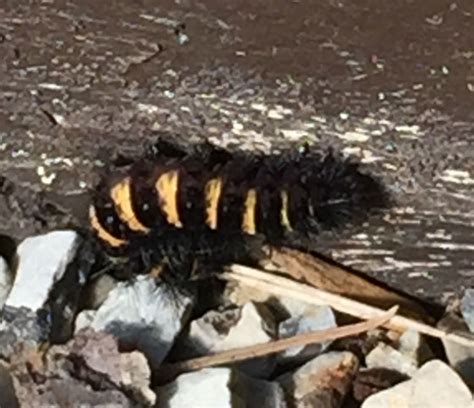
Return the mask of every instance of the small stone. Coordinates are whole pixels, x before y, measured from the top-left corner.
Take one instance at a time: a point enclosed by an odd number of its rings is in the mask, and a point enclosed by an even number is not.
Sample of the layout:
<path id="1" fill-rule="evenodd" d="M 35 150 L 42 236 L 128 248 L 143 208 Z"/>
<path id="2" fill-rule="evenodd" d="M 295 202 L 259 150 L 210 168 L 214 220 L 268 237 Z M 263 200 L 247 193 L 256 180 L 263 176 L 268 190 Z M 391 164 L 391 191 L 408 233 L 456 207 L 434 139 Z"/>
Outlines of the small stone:
<path id="1" fill-rule="evenodd" d="M 135 398 L 140 400 L 144 404 L 152 406 L 156 403 L 156 394 L 149 388 L 151 380 L 151 371 L 146 358 L 142 353 L 135 351 L 133 352 L 120 354 L 121 380 L 121 385 L 134 394 Z"/>
<path id="2" fill-rule="evenodd" d="M 406 357 L 416 361 L 418 366 L 420 366 L 427 361 L 433 358 L 433 354 L 431 350 L 422 335 L 418 332 L 414 330 L 406 330 L 401 336 L 399 340 L 398 350 Z"/>
<path id="3" fill-rule="evenodd" d="M 324 330 L 337 327 L 335 315 L 330 307 L 326 306 L 306 308 L 303 313 L 289 318 L 279 324 L 279 338 L 287 338 L 298 334 L 315 331 Z M 292 363 L 301 362 L 302 359 L 307 359 L 315 356 L 325 350 L 330 345 L 330 341 L 307 346 L 293 347 L 286 350 L 278 355 L 278 363 Z"/>
<path id="4" fill-rule="evenodd" d="M 4 363 L 0 360 L 0 407 L 18 407 L 19 405 L 18 400 L 16 396 L 12 377 L 9 371 L 9 367 Z"/>
<path id="5" fill-rule="evenodd" d="M 353 379 L 359 367 L 359 362 L 357 358 L 353 353 L 347 352 L 330 352 L 319 356 L 308 362 L 293 373 L 287 373 L 277 379 L 277 381 L 282 387 L 291 406 L 298 408 L 308 407 L 329 408 L 339 408 L 350 389 Z"/>
<path id="6" fill-rule="evenodd" d="M 288 140 L 295 141 L 300 140 L 306 137 L 309 137 L 310 135 L 306 130 L 298 129 L 279 129 L 284 138 Z"/>
<path id="7" fill-rule="evenodd" d="M 10 291 L 12 284 L 12 276 L 8 265 L 4 258 L 0 256 L 0 308 L 2 307 L 6 300 Z"/>
<path id="8" fill-rule="evenodd" d="M 284 119 L 284 115 L 282 113 L 275 109 L 270 109 L 267 114 L 267 117 L 271 119 L 281 120 Z"/>
<path id="9" fill-rule="evenodd" d="M 338 134 L 337 136 L 341 139 L 352 142 L 365 142 L 369 140 L 370 136 L 369 134 L 353 131 L 348 131 L 343 134 Z"/>
<path id="10" fill-rule="evenodd" d="M 244 347 L 271 341 L 275 336 L 274 318 L 264 306 L 249 302 L 240 309 L 229 310 L 221 312 L 211 311 L 191 323 L 188 337 L 185 341 L 186 347 L 190 352 L 192 356 L 212 354 L 235 348 Z M 239 369 L 254 376 L 264 376 L 272 371 L 275 365 L 275 358 L 271 356 L 263 358 L 247 361 L 239 365 Z"/>
<path id="11" fill-rule="evenodd" d="M 49 334 L 49 326 L 46 321 L 38 316 L 37 313 L 25 307 L 20 308 L 5 306 L 3 309 L 0 324 L 0 357 L 7 361 L 15 351 L 15 347 L 20 343 L 33 348 L 38 346 L 48 340 Z"/>
<path id="12" fill-rule="evenodd" d="M 418 332 L 412 330 L 408 330 L 402 334 L 398 341 L 398 348 L 396 349 L 390 345 L 380 342 L 366 357 L 366 364 L 368 368 L 385 368 L 398 371 L 399 372 L 411 376 L 417 371 L 418 367 L 432 357 L 432 353 L 426 343 Z"/>
<path id="13" fill-rule="evenodd" d="M 190 40 L 188 36 L 185 34 L 181 32 L 177 34 L 177 40 L 179 45 L 183 45 L 187 44 Z"/>
<path id="14" fill-rule="evenodd" d="M 56 282 L 62 278 L 67 266 L 73 258 L 80 242 L 79 235 L 74 231 L 56 231 L 41 235 L 25 239 L 18 247 L 18 265 L 12 289 L 5 303 L 9 307 L 26 307 L 34 311 L 36 311 L 43 307 L 47 300 L 50 292 Z"/>
<path id="15" fill-rule="evenodd" d="M 151 371 L 145 357 L 142 353 L 136 351 L 128 353 L 119 353 L 117 342 L 112 335 L 102 332 L 95 332 L 89 328 L 78 333 L 74 339 L 68 345 L 73 358 L 80 358 L 81 364 L 88 367 L 87 369 L 104 376 L 117 387 L 126 389 L 128 392 L 133 394 L 134 398 L 147 406 L 153 406 L 156 401 L 156 396 L 153 391 L 149 388 L 151 375 Z"/>
<path id="16" fill-rule="evenodd" d="M 193 303 L 193 297 L 173 293 L 161 285 L 157 285 L 153 277 L 145 276 L 138 276 L 132 284 L 126 282 L 118 284 L 116 288 L 110 291 L 105 301 L 97 311 L 89 311 L 81 312 L 76 320 L 76 331 L 88 326 L 98 331 L 102 330 L 111 333 L 119 339 L 119 343 L 127 349 L 136 349 L 142 351 L 147 357 L 153 369 L 158 367 L 171 349 L 175 338 L 189 318 Z"/>
<path id="17" fill-rule="evenodd" d="M 67 345 L 66 348 L 60 346 L 56 348 L 52 348 L 51 353 L 64 354 L 65 351 L 75 358 L 79 358 L 82 365 L 95 372 L 107 377 L 109 381 L 115 384 L 120 384 L 121 377 L 120 368 L 120 356 L 116 340 L 112 335 L 102 332 L 96 332 L 90 329 L 80 331 Z"/>
<path id="18" fill-rule="evenodd" d="M 36 348 L 31 348 L 20 345 L 10 361 L 10 372 L 12 376 L 16 396 L 19 402 L 18 407 L 69 407 L 73 406 L 88 407 L 106 406 L 111 407 L 131 407 L 137 405 L 109 379 L 106 370 L 97 372 L 90 368 L 80 356 L 80 346 L 74 345 L 79 354 L 70 353 L 71 343 L 64 346 L 54 346 L 45 353 Z M 99 360 L 102 347 L 97 350 L 97 360 Z M 109 367 L 114 365 L 106 362 Z M 83 337 L 80 341 L 84 342 Z"/>
<path id="19" fill-rule="evenodd" d="M 474 333 L 474 289 L 470 288 L 465 291 L 463 298 L 462 298 L 460 307 L 462 315 L 465 321 L 468 326 L 470 331 Z"/>
<path id="20" fill-rule="evenodd" d="M 402 353 L 391 346 L 384 343 L 379 343 L 366 357 L 366 364 L 368 368 L 386 368 L 398 371 L 399 372 L 411 376 L 418 370 L 417 362 L 410 358 L 406 358 Z"/>
<path id="21" fill-rule="evenodd" d="M 82 329 L 85 328 L 89 327 L 93 327 L 93 325 L 97 311 L 93 310 L 82 310 L 77 316 L 75 322 L 75 331 L 77 332 Z"/>
<path id="22" fill-rule="evenodd" d="M 446 354 L 449 363 L 458 373 L 468 385 L 474 387 L 474 348 L 460 345 L 458 343 L 443 339 L 442 341 Z M 448 332 L 464 333 L 467 335 L 471 334 L 464 320 L 453 313 L 451 313 L 446 315 L 438 322 L 437 327 Z"/>
<path id="23" fill-rule="evenodd" d="M 286 407 L 282 390 L 278 384 L 262 380 L 257 380 L 240 373 L 236 369 L 224 368 L 207 368 L 199 371 L 181 375 L 171 383 L 156 389 L 158 400 L 157 407 L 178 408 L 203 407 L 236 408 L 240 407 L 255 408 L 282 408 Z"/>
<path id="24" fill-rule="evenodd" d="M 402 407 L 413 408 L 438 408 L 442 407 L 473 408 L 474 404 L 471 392 L 456 372 L 443 362 L 439 360 L 432 360 L 421 367 L 410 380 L 401 383 L 391 388 L 375 394 L 366 399 L 362 405 L 362 408 L 398 408 Z"/>

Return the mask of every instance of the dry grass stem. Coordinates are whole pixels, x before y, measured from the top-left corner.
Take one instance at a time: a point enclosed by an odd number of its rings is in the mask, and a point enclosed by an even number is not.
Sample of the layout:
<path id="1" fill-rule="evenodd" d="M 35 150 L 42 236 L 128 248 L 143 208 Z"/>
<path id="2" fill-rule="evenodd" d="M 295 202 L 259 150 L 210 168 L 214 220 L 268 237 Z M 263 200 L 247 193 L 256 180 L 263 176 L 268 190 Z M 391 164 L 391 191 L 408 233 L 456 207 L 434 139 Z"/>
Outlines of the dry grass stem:
<path id="1" fill-rule="evenodd" d="M 359 334 L 376 328 L 382 325 L 391 319 L 396 313 L 398 307 L 393 307 L 389 310 L 384 312 L 378 316 L 363 322 L 325 330 L 300 334 L 289 338 L 274 341 L 230 350 L 207 356 L 196 358 L 182 362 L 162 367 L 159 372 L 166 373 L 166 377 L 173 377 L 184 372 L 198 370 L 203 368 L 237 362 L 280 352 L 295 346 L 304 346 L 310 344 L 319 343 Z"/>
<path id="2" fill-rule="evenodd" d="M 356 301 L 343 296 L 327 292 L 293 280 L 260 270 L 240 265 L 232 265 L 227 273 L 223 274 L 224 279 L 236 281 L 240 283 L 275 295 L 291 297 L 311 304 L 320 305 L 329 305 L 336 311 L 365 320 L 380 316 L 386 312 L 382 309 Z M 401 332 L 410 329 L 415 330 L 423 334 L 444 340 L 450 341 L 466 347 L 474 347 L 474 339 L 460 334 L 452 333 L 447 332 L 409 318 L 397 315 L 392 318 L 383 325 L 390 329 Z"/>

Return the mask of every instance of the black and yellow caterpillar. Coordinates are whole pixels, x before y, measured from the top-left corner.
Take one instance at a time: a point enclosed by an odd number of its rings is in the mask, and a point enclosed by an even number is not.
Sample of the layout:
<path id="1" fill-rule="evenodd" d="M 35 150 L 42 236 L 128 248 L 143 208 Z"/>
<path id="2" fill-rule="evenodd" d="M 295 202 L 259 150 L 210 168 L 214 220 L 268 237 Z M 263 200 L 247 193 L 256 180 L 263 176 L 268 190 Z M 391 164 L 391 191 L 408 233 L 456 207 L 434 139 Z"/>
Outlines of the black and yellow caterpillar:
<path id="1" fill-rule="evenodd" d="M 372 213 L 387 206 L 388 200 L 385 190 L 376 178 L 363 173 L 356 162 L 329 151 L 325 153 L 314 152 L 307 147 L 296 152 L 266 155 L 240 152 L 234 153 L 205 143 L 186 150 L 178 145 L 159 140 L 152 152 L 130 166 L 125 173 L 104 178 L 97 187 L 89 215 L 90 225 L 96 236 L 108 253 L 127 259 L 134 271 L 146 273 L 148 269 L 162 264 L 177 277 L 187 279 L 197 263 L 206 266 L 240 260 L 249 254 L 250 242 L 261 241 L 274 245 L 281 245 L 297 237 L 307 237 L 325 230 L 331 230 L 346 224 L 363 221 Z"/>

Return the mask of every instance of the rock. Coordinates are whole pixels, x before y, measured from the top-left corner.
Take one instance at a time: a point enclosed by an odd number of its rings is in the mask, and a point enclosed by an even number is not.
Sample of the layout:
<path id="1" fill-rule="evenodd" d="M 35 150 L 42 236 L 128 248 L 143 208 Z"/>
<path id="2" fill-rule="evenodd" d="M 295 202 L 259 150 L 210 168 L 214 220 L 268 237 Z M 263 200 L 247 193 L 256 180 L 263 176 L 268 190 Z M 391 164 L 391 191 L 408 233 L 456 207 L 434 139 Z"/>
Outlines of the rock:
<path id="1" fill-rule="evenodd" d="M 15 392 L 13 381 L 9 368 L 7 364 L 0 361 L 0 407 L 10 408 L 15 408 L 19 407 L 19 403 L 17 398 Z"/>
<path id="2" fill-rule="evenodd" d="M 181 295 L 166 289 L 163 285 L 157 285 L 153 277 L 145 276 L 138 276 L 132 283 L 126 282 L 118 284 L 116 288 L 110 291 L 105 301 L 97 311 L 86 311 L 81 313 L 76 320 L 76 332 L 82 328 L 89 326 L 97 331 L 103 330 L 116 336 L 121 346 L 127 349 L 136 349 L 142 351 L 147 357 L 153 369 L 158 367 L 166 356 L 173 344 L 175 338 L 189 318 L 193 303 L 193 297 Z"/>
<path id="3" fill-rule="evenodd" d="M 73 378 L 61 379 L 50 378 L 42 384 L 37 384 L 33 382 L 25 384 L 17 380 L 15 381 L 16 387 L 16 391 L 21 407 L 97 407 L 118 408 L 118 407 L 133 408 L 137 406 L 122 393 L 118 390 L 109 389 L 105 390 L 94 390 L 87 384 L 82 383 Z"/>
<path id="4" fill-rule="evenodd" d="M 357 371 L 359 366 L 359 362 L 356 356 L 349 352 L 331 352 L 321 355 L 308 362 L 293 373 L 287 373 L 277 379 L 278 383 L 282 386 L 290 406 L 298 407 L 339 408 L 350 389 L 353 378 Z"/>
<path id="5" fill-rule="evenodd" d="M 398 341 L 398 349 L 406 358 L 410 358 L 414 361 L 416 361 L 418 366 L 420 366 L 427 361 L 435 357 L 425 340 L 423 336 L 418 332 L 414 330 L 406 330 L 400 337 Z"/>
<path id="6" fill-rule="evenodd" d="M 88 329 L 82 331 L 66 344 L 53 346 L 45 351 L 24 344 L 17 346 L 10 359 L 11 363 L 9 369 L 14 389 L 21 406 L 125 406 L 153 406 L 157 400 L 154 392 L 149 388 L 151 372 L 144 356 L 140 352 L 120 353 L 115 337 L 109 334 Z"/>
<path id="7" fill-rule="evenodd" d="M 153 406 L 156 402 L 156 394 L 149 388 L 151 379 L 151 371 L 146 358 L 142 353 L 135 351 L 133 352 L 120 354 L 121 379 L 121 383 L 124 388 L 132 392 L 136 399 L 138 399 L 143 404 Z"/>
<path id="8" fill-rule="evenodd" d="M 84 293 L 84 304 L 86 309 L 95 309 L 99 308 L 106 299 L 111 290 L 112 290 L 117 286 L 118 282 L 115 278 L 107 274 L 103 274 L 88 285 L 86 293 Z"/>
<path id="9" fill-rule="evenodd" d="M 222 312 L 210 311 L 191 323 L 188 337 L 185 341 L 185 346 L 189 357 L 199 356 L 252 345 L 271 341 L 275 336 L 275 324 L 272 316 L 264 306 L 249 302 L 240 309 L 227 310 Z M 272 356 L 248 361 L 238 365 L 240 370 L 255 377 L 261 377 L 270 374 L 275 366 L 275 358 Z"/>
<path id="10" fill-rule="evenodd" d="M 89 329 L 87 329 L 78 333 L 73 340 L 69 343 L 70 357 L 75 360 L 80 359 L 81 363 L 89 370 L 106 377 L 112 383 L 119 388 L 121 388 L 133 394 L 136 400 L 147 406 L 153 406 L 156 401 L 156 397 L 152 390 L 149 388 L 151 375 L 151 371 L 144 355 L 138 351 L 127 353 L 119 353 L 118 346 L 116 340 L 112 335 L 102 332 L 95 332 Z"/>
<path id="11" fill-rule="evenodd" d="M 50 354 L 67 354 L 76 360 L 80 360 L 81 366 L 86 367 L 88 371 L 92 371 L 104 377 L 109 381 L 117 385 L 121 383 L 120 356 L 116 339 L 112 335 L 102 332 L 96 332 L 90 329 L 85 329 L 78 332 L 75 336 L 65 347 L 61 346 L 53 347 Z"/>
<path id="12" fill-rule="evenodd" d="M 226 294 L 229 299 L 236 304 L 241 305 L 253 299 L 258 302 L 263 302 L 275 312 L 275 316 L 280 322 L 278 329 L 278 338 L 285 338 L 290 337 L 296 334 L 336 327 L 336 320 L 333 311 L 327 306 L 315 306 L 290 297 L 282 296 L 271 296 L 257 288 L 253 288 L 246 286 L 235 285 L 228 288 Z M 329 346 L 330 342 L 320 344 L 316 344 L 304 347 L 291 348 L 277 355 L 277 363 L 282 364 L 300 363 L 303 361 L 313 357 Z"/>
<path id="13" fill-rule="evenodd" d="M 71 343 L 65 346 L 54 346 L 45 353 L 41 352 L 36 348 L 21 347 L 11 358 L 10 370 L 17 398 L 21 407 L 53 407 L 74 406 L 95 407 L 99 406 L 116 407 L 132 407 L 137 406 L 137 401 L 133 401 L 115 384 L 110 381 L 107 370 L 95 371 L 86 364 L 80 353 L 80 346 L 76 344 L 77 353 L 71 353 Z M 114 366 L 113 362 L 104 360 L 104 365 L 109 368 Z M 99 347 L 97 351 L 99 361 L 103 347 Z M 110 354 L 105 356 L 106 360 L 110 359 Z M 79 339 L 87 346 L 83 338 Z"/>
<path id="14" fill-rule="evenodd" d="M 18 264 L 12 289 L 5 303 L 7 305 L 11 307 L 26 307 L 34 311 L 38 310 L 46 303 L 49 294 L 54 285 L 63 275 L 69 262 L 71 261 L 75 254 L 80 241 L 79 235 L 73 231 L 66 230 L 64 231 L 56 231 L 41 235 L 28 238 L 23 241 L 18 247 Z"/>
<path id="15" fill-rule="evenodd" d="M 15 351 L 19 343 L 25 346 L 34 348 L 47 341 L 49 333 L 49 325 L 46 319 L 39 317 L 37 313 L 25 307 L 18 308 L 5 306 L 2 315 L 2 319 L 0 322 L 0 357 L 4 359 L 8 360 Z"/>
<path id="16" fill-rule="evenodd" d="M 469 386 L 474 387 L 474 348 L 463 346 L 451 341 L 442 339 L 442 341 L 446 354 L 449 363 L 458 373 Z M 437 327 L 448 332 L 464 333 L 470 336 L 470 332 L 466 323 L 463 319 L 453 313 L 450 313 L 446 315 L 438 322 Z"/>
<path id="17" fill-rule="evenodd" d="M 381 342 L 366 356 L 366 364 L 368 368 L 379 368 L 381 367 L 391 369 L 410 376 L 416 372 L 419 366 L 432 357 L 432 353 L 428 346 L 418 332 L 412 330 L 408 330 L 402 334 L 398 341 L 398 349 Z"/>
<path id="18" fill-rule="evenodd" d="M 279 324 L 278 338 L 287 338 L 302 333 L 327 329 L 337 327 L 335 315 L 330 307 L 326 306 L 306 308 L 303 313 L 289 318 Z M 325 342 L 307 346 L 293 347 L 286 350 L 278 355 L 278 363 L 296 363 L 315 356 L 325 350 L 331 343 Z"/>
<path id="19" fill-rule="evenodd" d="M 421 367 L 413 376 L 410 380 L 402 382 L 394 387 L 375 394 L 366 399 L 362 405 L 362 408 L 398 408 L 402 407 L 411 408 L 438 408 L 442 407 L 473 408 L 474 404 L 471 392 L 456 372 L 446 364 L 439 360 L 432 360 Z"/>
<path id="20" fill-rule="evenodd" d="M 470 332 L 474 333 L 474 288 L 468 288 L 465 292 L 463 297 L 461 301 L 460 307 L 463 318 L 469 328 Z"/>
<path id="21" fill-rule="evenodd" d="M 353 396 L 355 400 L 361 402 L 371 395 L 394 386 L 403 381 L 406 381 L 410 377 L 397 371 L 384 368 L 373 368 L 369 369 L 361 369 L 357 373 L 353 383 Z"/>
<path id="22" fill-rule="evenodd" d="M 274 337 L 275 333 L 273 318 L 269 312 L 262 306 L 249 302 L 240 309 L 235 309 L 222 312 L 211 311 L 191 323 L 189 336 L 188 340 L 194 343 L 196 348 L 201 347 L 200 351 L 206 352 L 211 351 L 216 352 L 238 347 L 243 347 L 259 343 L 264 343 L 270 341 Z"/>
<path id="23" fill-rule="evenodd" d="M 4 258 L 0 256 L 0 308 L 3 306 L 10 291 L 12 284 L 12 277 L 11 272 L 7 263 Z"/>
<path id="24" fill-rule="evenodd" d="M 180 375 L 175 381 L 162 387 L 156 389 L 158 400 L 157 407 L 177 408 L 200 407 L 238 408 L 242 407 L 253 408 L 282 408 L 286 406 L 283 393 L 278 384 L 262 380 L 257 380 L 240 373 L 236 369 L 224 368 L 207 368 L 199 371 Z"/>
<path id="25" fill-rule="evenodd" d="M 93 324 L 98 311 L 95 310 L 84 310 L 78 314 L 75 321 L 75 331 L 76 333 L 84 328 L 93 327 Z"/>
<path id="26" fill-rule="evenodd" d="M 366 364 L 368 368 L 387 368 L 411 376 L 417 371 L 418 365 L 416 361 L 410 357 L 405 357 L 402 353 L 391 346 L 384 343 L 379 343 L 366 357 Z"/>
<path id="27" fill-rule="evenodd" d="M 86 295 L 86 288 L 93 277 L 95 269 L 100 256 L 97 250 L 97 244 L 94 240 L 88 239 L 83 239 L 77 249 L 73 262 L 69 263 L 63 276 L 54 286 L 53 290 L 50 292 L 48 302 L 44 308 L 48 315 L 48 319 L 51 323 L 50 334 L 50 341 L 54 344 L 62 344 L 66 342 L 73 336 L 75 319 L 79 310 L 81 310 L 85 307 Z"/>
<path id="28" fill-rule="evenodd" d="M 229 285 L 226 289 L 225 298 L 230 300 L 233 304 L 242 306 L 249 302 L 264 303 L 276 310 L 283 312 L 284 318 L 301 316 L 311 312 L 311 310 L 318 307 L 288 296 L 276 296 L 261 289 L 245 285 Z"/>

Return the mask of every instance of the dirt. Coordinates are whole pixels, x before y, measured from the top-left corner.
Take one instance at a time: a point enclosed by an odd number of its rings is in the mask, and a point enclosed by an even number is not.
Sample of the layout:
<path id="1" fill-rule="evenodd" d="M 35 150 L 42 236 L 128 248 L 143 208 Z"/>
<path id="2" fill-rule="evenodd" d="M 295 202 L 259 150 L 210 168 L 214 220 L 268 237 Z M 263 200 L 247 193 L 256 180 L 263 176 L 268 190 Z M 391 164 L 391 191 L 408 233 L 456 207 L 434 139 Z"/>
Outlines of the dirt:
<path id="1" fill-rule="evenodd" d="M 474 258 L 474 151 L 473 147 L 474 57 L 474 6 L 471 1 L 339 1 L 249 2 L 131 1 L 0 1 L 0 133 L 0 232 L 19 238 L 61 226 L 84 225 L 89 191 L 104 166 L 117 154 L 137 155 L 157 131 L 167 131 L 190 143 L 204 138 L 231 148 L 272 150 L 293 147 L 306 140 L 321 148 L 332 146 L 359 157 L 368 169 L 382 177 L 396 199 L 396 207 L 382 219 L 376 219 L 361 228 L 315 242 L 319 251 L 411 294 L 443 301 L 473 284 Z"/>

